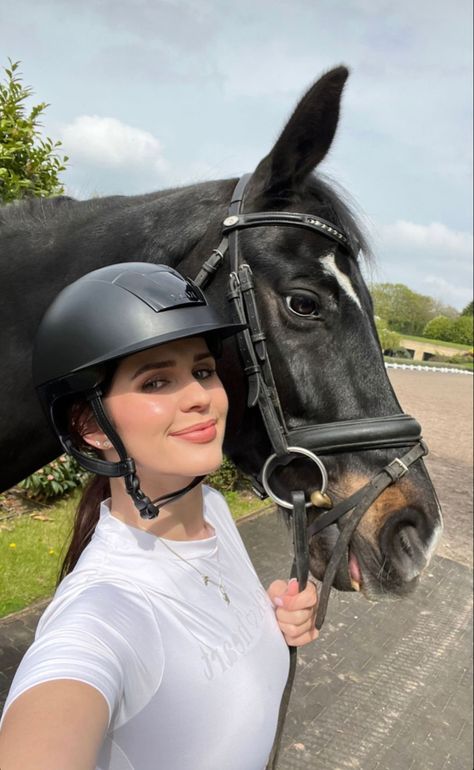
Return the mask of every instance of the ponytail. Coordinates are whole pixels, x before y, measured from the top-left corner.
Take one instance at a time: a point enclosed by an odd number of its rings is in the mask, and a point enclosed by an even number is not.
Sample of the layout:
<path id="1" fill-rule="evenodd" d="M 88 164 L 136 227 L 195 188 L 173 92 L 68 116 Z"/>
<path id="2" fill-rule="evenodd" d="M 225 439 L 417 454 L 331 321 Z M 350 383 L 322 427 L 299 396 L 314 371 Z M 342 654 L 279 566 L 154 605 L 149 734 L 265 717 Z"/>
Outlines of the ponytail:
<path id="1" fill-rule="evenodd" d="M 89 543 L 99 520 L 101 502 L 110 496 L 110 483 L 107 477 L 95 475 L 91 478 L 84 490 L 75 515 L 71 540 L 58 577 L 57 585 L 74 569 L 83 551 Z"/>

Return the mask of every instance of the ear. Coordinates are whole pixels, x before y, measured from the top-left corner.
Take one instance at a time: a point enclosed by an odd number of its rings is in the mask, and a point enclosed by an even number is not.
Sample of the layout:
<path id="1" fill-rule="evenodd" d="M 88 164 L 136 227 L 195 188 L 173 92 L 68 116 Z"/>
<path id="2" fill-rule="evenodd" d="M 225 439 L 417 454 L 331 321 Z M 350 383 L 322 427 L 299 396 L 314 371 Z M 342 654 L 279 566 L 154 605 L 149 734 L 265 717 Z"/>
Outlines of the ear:
<path id="1" fill-rule="evenodd" d="M 106 435 L 98 425 L 90 407 L 80 404 L 72 408 L 71 419 L 72 425 L 74 429 L 80 436 L 83 441 L 96 449 L 110 448 L 110 441 Z M 104 441 L 108 443 L 109 447 L 104 446 Z"/>
<path id="2" fill-rule="evenodd" d="M 92 447 L 99 450 L 107 449 L 111 449 L 111 443 L 105 433 L 99 429 L 86 433 L 82 434 L 82 440 L 88 444 Z"/>
<path id="3" fill-rule="evenodd" d="M 346 67 L 341 66 L 323 75 L 304 96 L 299 103 L 271 152 L 261 161 L 254 174 L 246 198 L 252 205 L 265 200 L 267 204 L 272 200 L 299 189 L 307 177 L 325 157 L 333 141 L 338 122 L 342 91 L 349 72 Z"/>

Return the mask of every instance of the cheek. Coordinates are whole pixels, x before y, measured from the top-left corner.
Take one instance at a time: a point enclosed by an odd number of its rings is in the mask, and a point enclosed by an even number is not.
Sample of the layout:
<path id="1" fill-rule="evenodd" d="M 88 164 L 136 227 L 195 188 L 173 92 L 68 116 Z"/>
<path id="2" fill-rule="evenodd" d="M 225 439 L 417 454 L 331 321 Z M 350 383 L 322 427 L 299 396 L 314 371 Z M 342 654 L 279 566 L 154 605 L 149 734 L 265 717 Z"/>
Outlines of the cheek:
<path id="1" fill-rule="evenodd" d="M 228 408 L 229 407 L 227 394 L 223 386 L 221 385 L 213 391 L 213 396 L 214 408 L 220 417 L 224 418 L 227 416 Z"/>
<path id="2" fill-rule="evenodd" d="M 139 396 L 129 395 L 125 396 L 111 396 L 106 403 L 106 408 L 115 428 L 119 434 L 142 428 L 155 429 L 162 424 L 165 428 L 174 415 L 174 406 L 171 400 L 164 398 L 156 399 L 148 398 L 144 399 Z"/>

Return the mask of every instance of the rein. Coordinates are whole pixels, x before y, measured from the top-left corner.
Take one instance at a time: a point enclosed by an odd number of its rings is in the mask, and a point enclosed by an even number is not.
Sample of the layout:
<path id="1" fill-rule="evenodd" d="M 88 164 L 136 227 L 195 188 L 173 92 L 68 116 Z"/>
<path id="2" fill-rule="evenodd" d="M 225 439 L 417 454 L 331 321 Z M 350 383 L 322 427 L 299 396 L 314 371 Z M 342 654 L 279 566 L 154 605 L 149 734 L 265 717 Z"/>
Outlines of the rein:
<path id="1" fill-rule="evenodd" d="M 248 383 L 247 407 L 259 407 L 273 451 L 254 481 L 254 490 L 262 499 L 268 496 L 278 505 L 289 510 L 293 536 L 294 556 L 290 577 L 297 577 L 300 591 L 305 589 L 309 572 L 309 542 L 314 535 L 335 522 L 340 531 L 323 578 L 315 624 L 318 631 L 322 627 L 326 614 L 331 588 L 341 561 L 346 558 L 351 537 L 364 514 L 386 488 L 400 479 L 428 450 L 421 438 L 421 427 L 413 417 L 403 414 L 343 421 L 324 424 L 310 424 L 288 431 L 275 382 L 266 346 L 266 336 L 260 321 L 252 271 L 249 265 L 241 260 L 239 248 L 239 232 L 243 229 L 267 226 L 303 227 L 322 235 L 352 252 L 350 241 L 342 231 L 332 223 L 319 217 L 302 213 L 276 212 L 260 212 L 244 213 L 242 209 L 245 190 L 252 174 L 246 174 L 237 182 L 223 227 L 223 236 L 220 244 L 202 266 L 194 282 L 203 289 L 210 283 L 228 255 L 230 264 L 227 295 L 235 322 L 247 324 L 247 328 L 236 335 L 239 351 Z M 395 458 L 361 489 L 334 506 L 326 491 L 328 480 L 327 471 L 319 455 L 394 447 L 412 447 L 401 457 Z M 303 455 L 317 466 L 321 481 L 320 490 L 312 493 L 308 502 L 305 490 L 291 490 L 290 501 L 280 498 L 272 491 L 269 478 L 278 465 L 285 465 Z M 290 647 L 290 665 L 287 683 L 282 697 L 275 740 L 266 770 L 276 769 L 283 728 L 295 673 L 297 648 Z M 319 511 L 314 522 L 308 526 L 307 511 L 311 506 Z"/>

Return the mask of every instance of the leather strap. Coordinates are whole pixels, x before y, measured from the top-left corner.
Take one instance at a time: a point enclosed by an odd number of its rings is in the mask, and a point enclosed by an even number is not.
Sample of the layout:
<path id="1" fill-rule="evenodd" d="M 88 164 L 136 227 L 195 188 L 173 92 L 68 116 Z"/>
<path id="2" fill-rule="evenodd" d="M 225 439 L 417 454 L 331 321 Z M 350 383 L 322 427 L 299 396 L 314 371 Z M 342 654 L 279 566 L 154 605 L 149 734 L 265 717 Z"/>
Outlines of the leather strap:
<path id="1" fill-rule="evenodd" d="M 351 420 L 324 424 L 303 426 L 299 428 L 288 430 L 288 440 L 291 445 L 310 449 L 318 454 L 332 454 L 336 452 L 347 452 L 371 449 L 405 446 L 418 442 L 421 438 L 421 426 L 414 418 L 406 414 L 397 414 L 380 417 Z"/>
<path id="2" fill-rule="evenodd" d="M 315 231 L 343 246 L 351 251 L 350 242 L 341 230 L 323 218 L 301 213 L 277 212 L 256 212 L 244 214 L 237 211 L 235 206 L 235 215 L 225 218 L 223 225 L 223 232 L 226 233 L 240 229 L 264 226 L 295 226 Z M 231 213 L 231 207 L 228 212 Z"/>
<path id="3" fill-rule="evenodd" d="M 325 618 L 330 593 L 340 561 L 346 552 L 352 535 L 364 514 L 372 504 L 388 486 L 399 480 L 407 471 L 412 464 L 427 454 L 427 446 L 421 441 L 401 458 L 396 458 L 384 468 L 361 490 L 353 496 L 357 501 L 352 514 L 340 534 L 337 542 L 333 550 L 325 572 L 319 599 L 315 628 L 321 629 Z M 341 517 L 346 508 L 343 503 L 340 507 L 336 506 Z"/>

